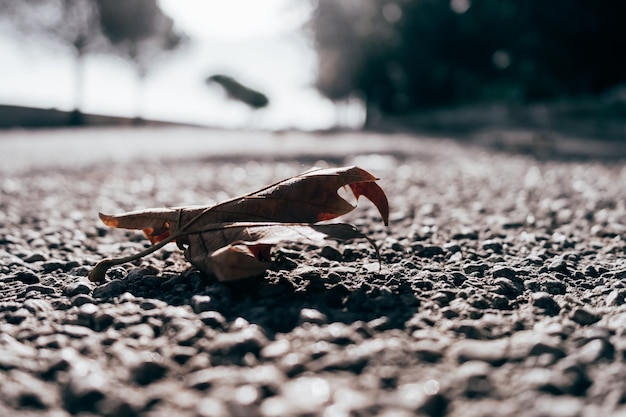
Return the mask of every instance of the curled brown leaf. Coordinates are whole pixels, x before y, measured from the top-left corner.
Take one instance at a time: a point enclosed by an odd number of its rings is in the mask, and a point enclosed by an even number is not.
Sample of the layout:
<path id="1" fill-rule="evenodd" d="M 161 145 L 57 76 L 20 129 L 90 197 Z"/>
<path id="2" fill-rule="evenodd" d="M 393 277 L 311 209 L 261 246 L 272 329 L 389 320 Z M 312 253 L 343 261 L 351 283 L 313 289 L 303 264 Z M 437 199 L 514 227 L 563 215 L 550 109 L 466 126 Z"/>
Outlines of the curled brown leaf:
<path id="1" fill-rule="evenodd" d="M 215 274 L 219 280 L 239 279 L 260 274 L 269 267 L 269 247 L 284 241 L 309 241 L 318 243 L 327 238 L 339 240 L 367 238 L 351 226 L 343 224 L 320 225 L 316 222 L 337 218 L 357 207 L 338 195 L 338 189 L 347 186 L 358 200 L 361 195 L 372 201 L 378 210 L 385 225 L 388 225 L 389 207 L 385 193 L 375 182 L 377 178 L 360 167 L 348 167 L 311 170 L 253 192 L 211 206 L 150 209 L 114 215 L 100 214 L 101 221 L 112 227 L 142 230 L 154 246 L 141 253 L 142 257 L 168 242 L 174 241 L 184 250 L 186 258 L 196 267 L 206 273 Z M 102 260 L 90 275 L 90 280 L 101 281 L 109 267 L 125 262 L 127 258 Z"/>

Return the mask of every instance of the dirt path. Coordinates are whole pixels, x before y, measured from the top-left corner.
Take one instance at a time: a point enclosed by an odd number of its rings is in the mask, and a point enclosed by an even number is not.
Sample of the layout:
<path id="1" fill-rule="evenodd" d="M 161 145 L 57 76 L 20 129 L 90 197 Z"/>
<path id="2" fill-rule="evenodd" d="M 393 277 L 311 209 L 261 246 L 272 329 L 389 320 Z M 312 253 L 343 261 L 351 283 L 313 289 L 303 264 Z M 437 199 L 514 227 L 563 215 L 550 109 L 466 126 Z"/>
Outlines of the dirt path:
<path id="1" fill-rule="evenodd" d="M 0 415 L 213 416 L 611 416 L 626 416 L 626 333 L 626 167 L 618 162 L 568 162 L 491 152 L 480 148 L 462 148 L 451 140 L 358 134 L 322 135 L 218 132 L 194 129 L 26 131 L 0 133 Z M 226 286 L 191 269 L 174 245 L 138 263 L 112 269 L 105 284 L 93 285 L 85 275 L 100 258 L 134 253 L 147 245 L 140 235 L 100 226 L 96 212 L 116 212 L 149 207 L 206 204 L 245 192 L 308 169 L 312 165 L 358 165 L 378 175 L 392 205 L 391 225 L 386 229 L 367 200 L 346 218 L 378 242 L 384 262 L 380 271 L 370 247 L 358 242 L 323 249 L 288 243 L 275 252 L 276 265 L 260 280 Z"/>

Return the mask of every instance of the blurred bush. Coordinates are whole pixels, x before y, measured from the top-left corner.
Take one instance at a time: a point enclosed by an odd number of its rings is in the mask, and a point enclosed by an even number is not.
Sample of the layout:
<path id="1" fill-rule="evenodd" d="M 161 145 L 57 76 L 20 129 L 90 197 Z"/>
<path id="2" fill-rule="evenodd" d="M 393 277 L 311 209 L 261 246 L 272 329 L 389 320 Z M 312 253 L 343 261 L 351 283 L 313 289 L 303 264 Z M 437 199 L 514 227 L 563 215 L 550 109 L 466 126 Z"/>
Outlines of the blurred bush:
<path id="1" fill-rule="evenodd" d="M 610 0 L 399 0 L 316 0 L 310 25 L 319 61 L 317 87 L 326 97 L 338 101 L 357 95 L 363 98 L 368 110 L 368 121 L 374 113 L 397 114 L 428 107 L 499 101 L 522 103 L 556 98 L 597 94 L 626 81 L 626 61 L 622 58 L 626 47 L 626 2 Z"/>

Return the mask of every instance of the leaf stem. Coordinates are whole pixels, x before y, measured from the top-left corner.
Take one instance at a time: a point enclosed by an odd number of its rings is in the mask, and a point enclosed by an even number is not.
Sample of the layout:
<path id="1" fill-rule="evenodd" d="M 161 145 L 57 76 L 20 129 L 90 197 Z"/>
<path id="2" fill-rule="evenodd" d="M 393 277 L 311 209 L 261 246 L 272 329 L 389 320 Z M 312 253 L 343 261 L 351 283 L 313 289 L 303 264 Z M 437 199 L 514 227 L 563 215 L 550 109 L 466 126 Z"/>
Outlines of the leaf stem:
<path id="1" fill-rule="evenodd" d="M 165 239 L 136 254 L 118 258 L 107 258 L 100 261 L 96 265 L 88 275 L 89 280 L 93 282 L 100 282 L 104 280 L 106 273 L 111 267 L 133 261 L 143 257 L 154 252 L 182 235 L 182 232 L 176 232 Z"/>

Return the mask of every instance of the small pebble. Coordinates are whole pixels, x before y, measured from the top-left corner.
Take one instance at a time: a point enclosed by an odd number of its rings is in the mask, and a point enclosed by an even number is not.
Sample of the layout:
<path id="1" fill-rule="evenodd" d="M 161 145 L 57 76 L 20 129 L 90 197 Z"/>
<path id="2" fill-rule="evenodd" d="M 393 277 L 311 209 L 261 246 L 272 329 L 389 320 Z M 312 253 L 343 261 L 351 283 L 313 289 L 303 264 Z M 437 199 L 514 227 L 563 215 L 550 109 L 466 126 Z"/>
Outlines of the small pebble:
<path id="1" fill-rule="evenodd" d="M 96 300 L 92 297 L 88 295 L 83 293 L 80 293 L 72 297 L 70 301 L 72 306 L 76 306 L 77 307 L 82 306 L 82 305 L 87 303 L 94 304 Z"/>
<path id="2" fill-rule="evenodd" d="M 315 309 L 305 308 L 300 311 L 299 318 L 299 323 L 311 323 L 320 325 L 328 322 L 326 315 Z"/>
<path id="3" fill-rule="evenodd" d="M 199 319 L 206 325 L 212 328 L 217 329 L 223 329 L 226 324 L 226 320 L 222 314 L 216 311 L 205 311 L 199 314 Z"/>
<path id="4" fill-rule="evenodd" d="M 216 304 L 213 300 L 211 296 L 205 295 L 194 295 L 191 299 L 191 304 L 194 311 L 197 314 L 208 311 L 214 310 Z"/>
<path id="5" fill-rule="evenodd" d="M 268 342 L 267 338 L 263 332 L 257 326 L 251 325 L 249 327 L 235 332 L 227 333 L 220 333 L 211 341 L 210 346 L 211 352 L 215 354 L 239 357 L 243 357 L 246 353 L 250 352 L 257 355 Z"/>
<path id="6" fill-rule="evenodd" d="M 46 261 L 47 258 L 41 253 L 34 253 L 30 255 L 23 259 L 25 263 L 30 263 Z"/>
<path id="7" fill-rule="evenodd" d="M 143 386 L 148 385 L 164 377 L 168 370 L 167 366 L 159 360 L 150 357 L 149 359 L 143 360 L 130 370 L 133 381 L 138 384 Z"/>
<path id="8" fill-rule="evenodd" d="M 342 261 L 344 255 L 335 248 L 331 246 L 325 246 L 320 250 L 320 255 L 325 258 L 332 261 Z"/>
<path id="9" fill-rule="evenodd" d="M 40 279 L 38 275 L 30 271 L 20 271 L 16 273 L 15 278 L 19 281 L 24 283 L 25 284 L 35 284 L 40 282 Z"/>
<path id="10" fill-rule="evenodd" d="M 553 316 L 558 314 L 560 311 L 560 306 L 549 293 L 545 292 L 536 292 L 532 294 L 532 301 L 534 306 L 544 309 L 547 315 Z"/>
<path id="11" fill-rule="evenodd" d="M 610 361 L 614 359 L 615 349 L 609 340 L 601 339 L 594 339 L 584 345 L 573 355 L 576 359 L 578 363 L 585 364 L 593 364 L 601 360 Z"/>
<path id="12" fill-rule="evenodd" d="M 127 287 L 126 282 L 118 279 L 114 279 L 94 289 L 93 294 L 94 298 L 112 298 L 121 294 L 126 291 Z"/>
<path id="13" fill-rule="evenodd" d="M 441 255 L 444 253 L 444 249 L 442 247 L 434 245 L 427 245 L 429 246 L 425 246 L 417 252 L 417 256 L 428 258 L 432 258 L 436 256 Z"/>
<path id="14" fill-rule="evenodd" d="M 495 253 L 502 253 L 503 247 L 502 243 L 497 240 L 491 239 L 483 241 L 481 245 L 483 249 L 492 251 Z"/>
<path id="15" fill-rule="evenodd" d="M 506 278 L 510 280 L 515 278 L 517 276 L 517 272 L 513 269 L 509 267 L 498 266 L 493 268 L 492 274 L 494 278 L 500 278 L 498 277 Z"/>
<path id="16" fill-rule="evenodd" d="M 601 317 L 597 314 L 587 309 L 583 308 L 577 308 L 571 313 L 570 317 L 572 320 L 581 325 L 589 325 L 595 323 L 599 321 Z"/>
<path id="17" fill-rule="evenodd" d="M 483 361 L 469 361 L 460 366 L 456 375 L 459 384 L 463 390 L 466 397 L 471 398 L 475 398 L 484 397 L 494 393 L 495 388 L 492 383 L 489 376 L 491 373 L 491 367 Z"/>
<path id="18" fill-rule="evenodd" d="M 487 340 L 483 341 L 469 340 L 459 340 L 451 349 L 452 356 L 454 356 L 459 363 L 462 363 L 470 361 L 479 361 L 488 363 L 497 366 L 502 364 L 507 361 L 508 340 L 504 339 L 497 340 Z"/>
<path id="19" fill-rule="evenodd" d="M 97 410 L 98 403 L 106 397 L 106 389 L 109 384 L 104 373 L 96 363 L 89 360 L 84 360 L 80 359 L 73 362 L 69 373 L 67 382 L 62 387 L 62 396 L 65 407 L 70 413 L 75 414 L 83 412 L 92 412 Z"/>
<path id="20" fill-rule="evenodd" d="M 483 263 L 470 263 L 472 264 L 467 264 L 463 266 L 463 271 L 467 274 L 473 274 L 475 273 L 481 276 L 489 269 L 488 265 Z"/>
<path id="21" fill-rule="evenodd" d="M 52 294 L 56 293 L 56 289 L 54 287 L 46 285 L 38 284 L 30 284 L 32 285 L 28 285 L 25 289 L 25 293 L 32 292 L 30 291 L 37 292 L 43 294 Z"/>
<path id="22" fill-rule="evenodd" d="M 557 257 L 553 261 L 552 260 L 548 266 L 548 270 L 550 271 L 559 272 L 565 274 L 566 276 L 570 276 L 571 275 L 571 271 L 568 266 L 565 260 Z"/>
<path id="23" fill-rule="evenodd" d="M 64 293 L 71 297 L 80 294 L 87 294 L 91 293 L 91 286 L 84 282 L 78 281 L 69 284 L 64 287 Z"/>

